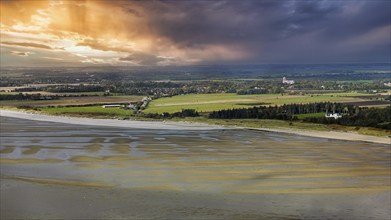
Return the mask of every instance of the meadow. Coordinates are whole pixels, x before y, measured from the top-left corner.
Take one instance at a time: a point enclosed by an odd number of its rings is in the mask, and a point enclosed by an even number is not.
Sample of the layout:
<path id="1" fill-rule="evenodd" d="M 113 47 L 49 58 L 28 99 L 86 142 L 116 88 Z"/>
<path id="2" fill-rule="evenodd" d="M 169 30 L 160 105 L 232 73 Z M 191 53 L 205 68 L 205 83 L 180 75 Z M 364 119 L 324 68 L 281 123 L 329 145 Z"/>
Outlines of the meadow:
<path id="1" fill-rule="evenodd" d="M 365 101 L 364 97 L 370 94 L 357 93 L 353 93 L 330 93 L 322 94 L 302 95 L 272 94 L 250 95 L 238 95 L 234 93 L 203 94 L 193 94 L 176 96 L 157 99 L 152 101 L 144 112 L 145 113 L 161 113 L 166 112 L 171 113 L 181 111 L 181 109 L 194 109 L 200 112 L 208 112 L 217 110 L 237 108 L 246 108 L 254 106 L 267 105 L 278 105 L 298 103 L 329 102 L 350 102 Z"/>
<path id="2" fill-rule="evenodd" d="M 67 107 L 57 107 L 53 108 L 49 107 L 40 108 L 39 110 L 44 112 L 48 114 L 57 115 L 83 116 L 86 117 L 126 117 L 133 116 L 135 112 L 131 110 L 127 110 L 119 108 L 102 108 L 101 104 L 96 106 L 89 106 Z"/>
<path id="3" fill-rule="evenodd" d="M 269 105 L 279 105 L 297 103 L 326 102 L 349 102 L 353 103 L 369 101 L 371 94 L 357 93 L 349 92 L 351 93 L 331 93 L 299 95 L 277 94 L 245 95 L 239 95 L 232 93 L 198 94 L 192 94 L 161 98 L 153 100 L 143 112 L 147 114 L 149 113 L 178 112 L 184 109 L 194 109 L 201 113 L 224 109 L 241 108 L 249 108 L 254 106 Z M 102 118 L 131 118 L 141 120 L 152 120 L 154 119 L 140 117 L 131 110 L 127 110 L 119 108 L 102 108 L 102 104 L 112 104 L 136 102 L 141 100 L 144 96 L 89 96 L 87 97 L 66 97 L 56 100 L 27 100 L 19 101 L 15 100 L 7 101 L 0 101 L 0 106 L 10 108 L 29 105 L 36 108 L 41 113 L 53 115 L 63 115 L 79 117 Z M 195 118 L 174 118 L 169 120 L 176 121 L 198 122 L 219 125 L 244 127 L 253 128 L 286 128 L 302 130 L 309 130 L 328 131 L 337 130 L 355 132 L 362 134 L 377 136 L 385 136 L 390 135 L 389 132 L 379 129 L 362 127 L 362 128 L 333 125 L 326 125 L 307 123 L 300 121 L 293 122 L 277 120 L 233 119 L 229 120 L 215 119 L 210 119 L 203 117 Z M 320 113 L 296 115 L 299 120 L 309 117 L 323 116 L 324 112 Z"/>

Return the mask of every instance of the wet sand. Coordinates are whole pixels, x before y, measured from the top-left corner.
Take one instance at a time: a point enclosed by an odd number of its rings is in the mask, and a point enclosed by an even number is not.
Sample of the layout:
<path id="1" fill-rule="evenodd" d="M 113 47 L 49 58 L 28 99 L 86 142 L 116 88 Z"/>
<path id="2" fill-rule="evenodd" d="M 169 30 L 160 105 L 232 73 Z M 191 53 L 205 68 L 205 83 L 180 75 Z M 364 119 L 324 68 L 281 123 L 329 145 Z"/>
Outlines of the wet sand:
<path id="1" fill-rule="evenodd" d="M 1 219 L 271 219 L 282 220 L 305 219 L 353 219 L 357 220 L 366 219 L 388 219 L 389 213 L 389 194 L 384 193 L 348 195 L 344 194 L 336 195 L 320 195 L 315 197 L 307 194 L 288 196 L 282 194 L 272 195 L 268 194 L 262 195 L 252 195 L 210 194 L 191 192 L 175 192 L 164 190 L 141 190 L 117 188 L 68 186 L 37 184 L 6 179 L 1 180 Z"/>
<path id="2" fill-rule="evenodd" d="M 167 122 L 145 121 L 127 120 L 105 119 L 78 118 L 76 117 L 58 116 L 46 115 L 33 113 L 17 111 L 13 111 L 0 109 L 0 116 L 32 120 L 52 122 L 72 124 L 75 125 L 88 125 L 99 126 L 122 127 L 126 128 L 147 129 L 154 129 L 187 130 L 203 130 L 218 129 L 223 128 L 220 126 L 213 126 L 204 124 L 194 123 Z"/>
<path id="3" fill-rule="evenodd" d="M 389 137 L 381 137 L 366 135 L 359 134 L 350 132 L 332 131 L 314 131 L 300 130 L 286 129 L 282 128 L 276 129 L 260 128 L 262 129 L 255 129 L 258 130 L 285 133 L 290 134 L 294 134 L 313 137 L 324 138 L 339 140 L 356 141 L 385 144 L 391 144 L 391 138 Z"/>
<path id="4" fill-rule="evenodd" d="M 2 219 L 161 219 L 353 219 L 388 219 L 391 215 L 391 182 L 390 169 L 391 150 L 389 145 L 360 142 L 342 141 L 278 133 L 237 129 L 183 130 L 165 129 L 139 129 L 109 126 L 78 125 L 4 117 L 0 117 L 0 147 L 1 199 L 0 210 Z"/>
<path id="5" fill-rule="evenodd" d="M 136 121 L 132 120 L 123 121 L 112 119 L 100 119 L 80 118 L 61 116 L 55 116 L 38 114 L 15 111 L 4 110 L 0 110 L 0 116 L 10 117 L 33 120 L 55 122 L 79 125 L 109 126 L 116 127 L 134 128 L 143 129 L 152 129 L 193 130 L 229 129 L 234 127 L 224 127 L 215 125 L 211 125 L 199 123 L 167 122 Z M 391 137 L 379 137 L 367 135 L 363 135 L 350 132 L 317 131 L 297 130 L 282 128 L 242 128 L 244 129 L 248 129 L 293 134 L 314 137 L 340 140 L 357 141 L 385 144 L 391 144 Z M 237 129 L 242 127 L 236 127 Z"/>

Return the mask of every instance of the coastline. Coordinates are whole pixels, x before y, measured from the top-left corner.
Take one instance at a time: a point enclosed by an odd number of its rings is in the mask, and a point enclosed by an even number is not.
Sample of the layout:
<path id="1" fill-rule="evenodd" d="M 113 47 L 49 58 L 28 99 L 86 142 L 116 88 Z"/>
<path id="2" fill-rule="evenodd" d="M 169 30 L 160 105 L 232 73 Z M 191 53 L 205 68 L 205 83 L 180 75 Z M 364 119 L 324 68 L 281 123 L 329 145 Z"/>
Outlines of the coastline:
<path id="1" fill-rule="evenodd" d="M 0 116 L 5 117 L 10 117 L 31 120 L 53 122 L 80 125 L 102 126 L 117 127 L 131 128 L 140 129 L 159 129 L 182 130 L 205 130 L 222 129 L 225 127 L 196 123 L 189 123 L 157 121 L 126 120 L 110 119 L 104 119 L 84 118 L 64 116 L 58 116 L 27 112 L 7 110 L 0 109 Z"/>
<path id="2" fill-rule="evenodd" d="M 79 118 L 75 117 L 46 115 L 42 114 L 26 112 L 7 110 L 0 109 L 0 116 L 18 118 L 32 120 L 45 121 L 81 125 L 104 126 L 129 128 L 150 129 L 159 129 L 182 130 L 203 130 L 226 129 L 245 129 L 263 131 L 281 133 L 285 133 L 297 135 L 338 140 L 353 141 L 367 142 L 381 144 L 391 144 L 391 138 L 387 137 L 379 137 L 348 132 L 324 131 L 297 130 L 282 128 L 252 128 L 248 127 L 226 126 L 213 125 L 204 123 L 182 122 L 151 121 L 106 119 Z"/>
<path id="3" fill-rule="evenodd" d="M 358 134 L 349 132 L 324 131 L 316 131 L 300 130 L 296 130 L 280 128 L 276 129 L 270 128 L 250 128 L 254 130 L 259 130 L 280 133 L 284 133 L 293 134 L 312 137 L 321 138 L 332 139 L 337 140 L 352 141 L 367 142 L 371 143 L 384 144 L 391 144 L 391 138 L 385 137 L 379 137 L 367 135 Z"/>

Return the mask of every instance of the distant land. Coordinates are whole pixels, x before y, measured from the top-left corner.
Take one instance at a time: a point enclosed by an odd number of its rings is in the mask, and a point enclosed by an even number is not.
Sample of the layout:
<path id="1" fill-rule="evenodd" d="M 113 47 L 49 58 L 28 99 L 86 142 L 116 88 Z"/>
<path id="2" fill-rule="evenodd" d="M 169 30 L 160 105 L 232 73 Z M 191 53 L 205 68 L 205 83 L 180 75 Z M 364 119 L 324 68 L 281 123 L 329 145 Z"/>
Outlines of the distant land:
<path id="1" fill-rule="evenodd" d="M 77 82 L 76 79 L 83 80 L 88 80 L 89 78 L 102 79 L 142 80 L 200 80 L 223 79 L 267 79 L 280 78 L 284 76 L 299 79 L 339 80 L 358 80 L 381 79 L 390 78 L 391 70 L 391 63 L 356 63 L 352 64 L 253 64 L 231 65 L 201 65 L 167 66 L 104 66 L 68 67 L 1 67 L 1 77 L 14 76 L 28 76 L 33 80 L 37 78 L 54 76 L 70 78 Z"/>

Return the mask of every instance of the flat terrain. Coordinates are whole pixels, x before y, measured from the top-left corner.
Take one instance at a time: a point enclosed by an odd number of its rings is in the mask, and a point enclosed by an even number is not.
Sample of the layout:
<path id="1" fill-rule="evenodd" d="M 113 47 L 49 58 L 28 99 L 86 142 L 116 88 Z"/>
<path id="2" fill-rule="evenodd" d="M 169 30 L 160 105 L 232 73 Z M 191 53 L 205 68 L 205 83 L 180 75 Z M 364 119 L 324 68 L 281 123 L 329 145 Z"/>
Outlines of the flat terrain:
<path id="1" fill-rule="evenodd" d="M 97 96 L 102 96 L 106 93 L 104 92 L 74 92 L 70 93 L 68 92 L 62 93 L 58 93 L 42 91 L 34 91 L 30 92 L 0 92 L 0 95 L 13 95 L 21 93 L 26 94 L 38 94 L 50 96 L 76 96 L 80 95 Z"/>
<path id="2" fill-rule="evenodd" d="M 51 100 L 12 100 L 0 101 L 0 106 L 9 106 L 13 107 L 22 106 L 26 106 L 26 105 L 38 107 L 53 106 L 81 105 L 99 104 L 120 103 L 127 103 L 140 101 L 144 96 L 87 96 L 83 97 L 63 97 L 59 99 Z"/>
<path id="3" fill-rule="evenodd" d="M 68 115 L 73 116 L 94 117 L 129 117 L 134 115 L 134 111 L 115 107 L 116 108 L 104 108 L 103 109 L 101 105 L 96 106 L 91 106 L 69 107 L 60 107 L 52 108 L 44 107 L 39 110 L 49 114 L 56 115 Z"/>
<path id="4" fill-rule="evenodd" d="M 152 101 L 144 112 L 147 113 L 160 113 L 167 112 L 171 113 L 181 111 L 181 109 L 194 109 L 200 112 L 208 112 L 217 110 L 237 108 L 245 108 L 262 105 L 278 105 L 298 103 L 325 102 L 350 102 L 365 101 L 364 97 L 369 94 L 351 93 L 335 93 L 307 95 L 289 95 L 273 94 L 251 95 L 239 95 L 232 93 L 220 93 L 216 94 L 196 94 L 182 95 L 157 99 Z"/>
<path id="5" fill-rule="evenodd" d="M 368 219 L 390 219 L 390 145 L 342 141 L 269 132 L 238 129 L 212 129 L 208 130 L 174 129 L 150 129 L 66 124 L 1 117 L 0 167 L 1 175 L 0 211 L 2 219 L 82 219 L 86 218 L 103 219 L 143 219 L 147 218 L 162 219 L 183 218 L 206 219 Z"/>

